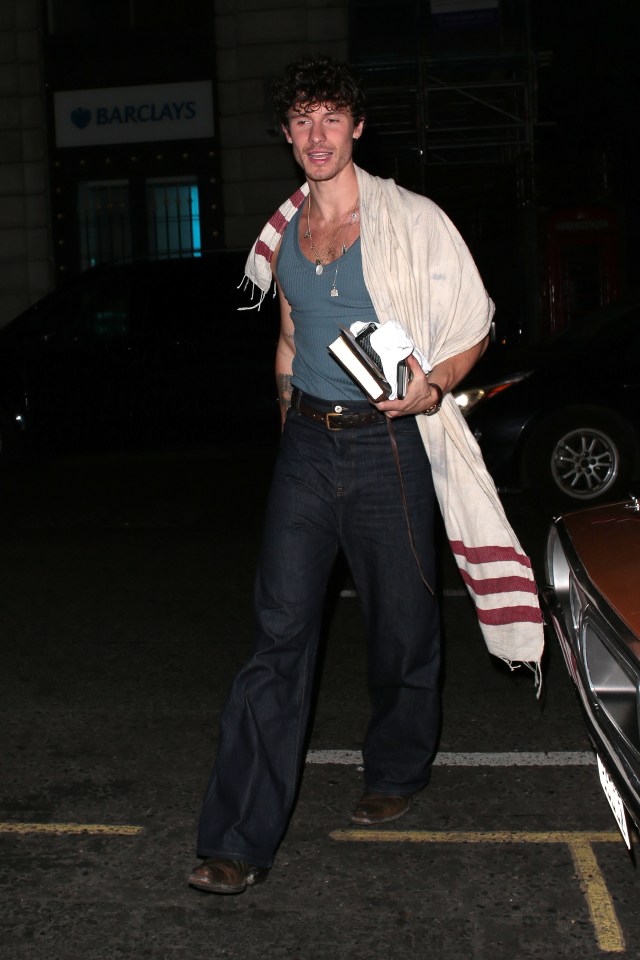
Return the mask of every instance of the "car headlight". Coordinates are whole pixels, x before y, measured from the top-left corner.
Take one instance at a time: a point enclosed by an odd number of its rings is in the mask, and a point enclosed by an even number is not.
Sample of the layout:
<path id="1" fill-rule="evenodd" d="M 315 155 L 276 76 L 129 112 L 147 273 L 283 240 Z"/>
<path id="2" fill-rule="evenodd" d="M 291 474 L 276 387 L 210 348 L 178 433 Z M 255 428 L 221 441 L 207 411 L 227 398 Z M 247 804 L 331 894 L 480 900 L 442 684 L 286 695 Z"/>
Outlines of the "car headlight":
<path id="1" fill-rule="evenodd" d="M 455 401 L 461 409 L 463 416 L 467 417 L 477 404 L 481 401 L 489 399 L 497 395 L 512 386 L 524 380 L 530 375 L 531 371 L 527 371 L 496 382 L 486 386 L 472 387 L 466 389 L 454 390 L 452 394 Z"/>

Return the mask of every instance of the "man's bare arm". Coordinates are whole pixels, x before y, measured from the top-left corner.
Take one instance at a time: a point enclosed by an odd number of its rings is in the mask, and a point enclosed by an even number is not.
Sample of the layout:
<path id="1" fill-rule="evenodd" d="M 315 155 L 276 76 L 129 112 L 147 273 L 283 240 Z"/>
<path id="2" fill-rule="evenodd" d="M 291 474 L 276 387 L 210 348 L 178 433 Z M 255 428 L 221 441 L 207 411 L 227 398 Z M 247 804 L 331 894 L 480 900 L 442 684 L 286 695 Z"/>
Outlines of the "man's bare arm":
<path id="1" fill-rule="evenodd" d="M 292 387 L 291 383 L 293 358 L 295 354 L 294 325 L 291 316 L 291 309 L 280 288 L 278 288 L 281 318 L 279 339 L 276 350 L 275 363 L 275 369 L 276 383 L 281 416 L 282 426 L 291 403 Z"/>

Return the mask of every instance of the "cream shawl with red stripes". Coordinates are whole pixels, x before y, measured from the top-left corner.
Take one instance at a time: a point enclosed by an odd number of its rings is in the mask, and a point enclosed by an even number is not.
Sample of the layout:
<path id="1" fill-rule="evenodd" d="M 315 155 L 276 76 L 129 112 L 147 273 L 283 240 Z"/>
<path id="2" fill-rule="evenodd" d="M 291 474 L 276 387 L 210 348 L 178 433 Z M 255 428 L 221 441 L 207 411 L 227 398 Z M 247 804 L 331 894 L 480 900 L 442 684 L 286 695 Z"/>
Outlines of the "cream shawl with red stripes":
<path id="1" fill-rule="evenodd" d="M 494 308 L 463 239 L 442 210 L 429 200 L 356 168 L 360 193 L 362 263 L 365 281 L 380 323 L 395 319 L 406 328 L 432 366 L 475 345 L 488 333 Z M 543 624 L 531 564 L 508 521 L 477 444 L 452 396 L 448 395 L 438 416 L 418 416 L 419 429 L 432 466 L 436 492 L 450 543 L 464 581 L 475 604 L 479 623 L 489 651 L 513 666 L 522 662 L 535 668 L 538 676 L 543 647 Z M 245 276 L 259 288 L 261 300 L 272 284 L 270 260 L 283 232 L 309 192 L 306 183 L 271 217 L 249 255 Z"/>

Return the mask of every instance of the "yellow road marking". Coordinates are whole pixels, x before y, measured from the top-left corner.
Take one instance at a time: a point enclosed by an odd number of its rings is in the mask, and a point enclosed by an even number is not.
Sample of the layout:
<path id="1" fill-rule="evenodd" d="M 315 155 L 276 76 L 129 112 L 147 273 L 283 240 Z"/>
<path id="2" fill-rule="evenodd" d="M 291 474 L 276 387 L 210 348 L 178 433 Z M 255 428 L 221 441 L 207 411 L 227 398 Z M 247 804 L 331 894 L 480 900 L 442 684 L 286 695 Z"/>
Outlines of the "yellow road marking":
<path id="1" fill-rule="evenodd" d="M 593 851 L 592 843 L 621 842 L 618 832 L 574 832 L 558 831 L 536 832 L 512 831 L 478 831 L 474 832 L 361 830 L 340 830 L 329 833 L 333 840 L 358 842 L 463 843 L 471 844 L 506 843 L 565 844 L 569 847 L 587 903 L 600 949 L 607 952 L 623 952 L 625 948 L 624 937 L 616 916 L 615 909 Z M 31 834 L 105 835 L 134 836 L 144 832 L 141 826 L 70 823 L 34 823 L 0 822 L 0 833 Z"/>
<path id="2" fill-rule="evenodd" d="M 530 832 L 522 831 L 415 831 L 358 829 L 333 831 L 330 835 L 333 840 L 364 841 L 372 839 L 382 842 L 447 843 L 512 843 L 516 842 L 539 843 L 563 843 L 570 844 L 578 840 L 601 843 L 620 842 L 621 836 L 617 831 L 583 832 L 551 831 Z"/>
<path id="3" fill-rule="evenodd" d="M 43 834 L 68 834 L 73 835 L 82 834 L 130 836 L 142 834 L 144 827 L 129 825 L 86 824 L 78 823 L 40 823 L 0 822 L 0 833 L 30 834 L 34 833 Z"/>
<path id="4" fill-rule="evenodd" d="M 619 953 L 625 950 L 624 936 L 616 915 L 615 909 L 593 851 L 592 843 L 620 843 L 621 839 L 619 832 L 575 832 L 557 831 L 537 832 L 515 831 L 479 831 L 475 832 L 453 831 L 337 830 L 330 833 L 330 837 L 335 840 L 353 842 L 430 843 L 465 843 L 469 844 L 506 843 L 565 844 L 569 847 L 582 889 L 585 896 L 599 947 L 602 951 Z"/>
<path id="5" fill-rule="evenodd" d="M 583 839 L 578 839 L 569 844 L 574 863 L 584 892 L 600 949 L 611 952 L 623 952 L 625 947 L 623 934 L 618 922 L 614 906 L 610 896 L 603 876 L 599 868 L 590 841 Z"/>

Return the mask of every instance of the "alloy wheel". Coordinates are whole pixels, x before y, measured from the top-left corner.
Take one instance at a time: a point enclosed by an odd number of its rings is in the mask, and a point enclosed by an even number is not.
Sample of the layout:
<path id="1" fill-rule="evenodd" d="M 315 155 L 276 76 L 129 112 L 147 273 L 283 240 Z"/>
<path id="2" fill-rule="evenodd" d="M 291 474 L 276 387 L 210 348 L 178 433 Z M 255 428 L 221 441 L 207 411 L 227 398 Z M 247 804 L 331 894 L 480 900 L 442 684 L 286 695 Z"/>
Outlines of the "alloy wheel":
<path id="1" fill-rule="evenodd" d="M 551 469 L 555 483 L 562 492 L 574 498 L 587 501 L 594 499 L 606 493 L 615 482 L 620 468 L 620 455 L 617 447 L 609 435 L 598 430 L 586 427 L 572 430 L 559 439 L 554 448 L 552 455 Z"/>

